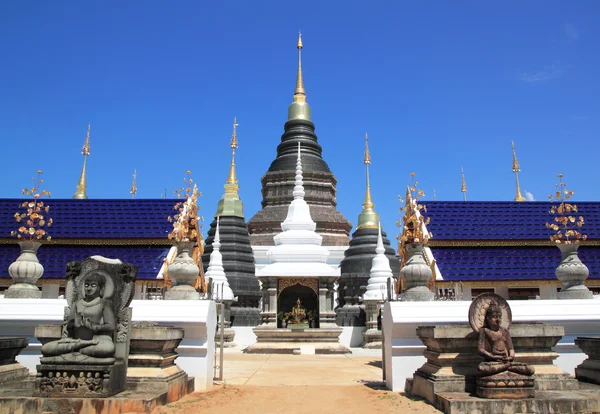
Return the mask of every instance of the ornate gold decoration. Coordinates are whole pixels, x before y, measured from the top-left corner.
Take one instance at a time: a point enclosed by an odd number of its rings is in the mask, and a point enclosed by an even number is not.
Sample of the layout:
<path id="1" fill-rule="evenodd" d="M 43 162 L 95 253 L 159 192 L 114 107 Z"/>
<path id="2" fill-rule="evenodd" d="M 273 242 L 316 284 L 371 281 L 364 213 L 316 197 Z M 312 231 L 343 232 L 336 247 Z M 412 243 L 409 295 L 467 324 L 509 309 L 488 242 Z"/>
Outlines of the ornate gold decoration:
<path id="1" fill-rule="evenodd" d="M 297 45 L 298 53 L 298 70 L 297 74 L 296 87 L 294 93 L 294 102 L 306 102 L 306 95 L 303 82 L 302 70 L 301 57 L 301 51 L 303 47 L 302 38 L 302 34 L 300 30 L 299 32 L 298 41 Z"/>
<path id="2" fill-rule="evenodd" d="M 522 196 L 519 181 L 518 174 L 521 170 L 517 159 L 516 152 L 516 148 L 513 140 L 512 142 L 512 157 L 513 155 L 512 170 L 514 174 L 515 172 L 516 182 L 516 196 L 514 200 L 514 201 L 519 202 L 523 202 L 527 200 Z"/>
<path id="3" fill-rule="evenodd" d="M 577 217 L 571 213 L 577 213 L 578 209 L 577 205 L 566 202 L 574 195 L 574 191 L 567 188 L 567 184 L 563 180 L 563 175 L 558 173 L 559 183 L 555 184 L 557 190 L 554 195 L 548 195 L 549 200 L 552 204 L 555 201 L 561 204 L 552 206 L 549 213 L 554 215 L 553 223 L 546 223 L 546 227 L 557 232 L 549 237 L 551 241 L 558 244 L 576 244 L 583 240 L 587 240 L 587 235 L 583 235 L 576 229 L 582 227 L 584 223 L 584 217 L 580 215 Z"/>
<path id="4" fill-rule="evenodd" d="M 50 207 L 39 199 L 46 196 L 50 198 L 51 194 L 48 190 L 42 190 L 41 187 L 43 180 L 41 179 L 42 171 L 38 169 L 37 174 L 37 178 L 32 178 L 33 183 L 33 188 L 24 188 L 21 193 L 33 198 L 29 201 L 25 201 L 21 203 L 20 207 L 25 208 L 26 212 L 20 213 L 18 212 L 13 215 L 17 223 L 24 224 L 16 230 L 11 232 L 11 236 L 17 236 L 18 239 L 22 239 L 27 241 L 40 240 L 45 237 L 48 242 L 51 238 L 44 229 L 44 227 L 50 227 L 53 222 L 53 218 L 47 218 L 43 215 L 49 212 Z"/>
<path id="5" fill-rule="evenodd" d="M 380 219 L 378 214 L 374 210 L 375 205 L 373 204 L 370 186 L 369 165 L 371 164 L 371 160 L 368 142 L 368 135 L 366 132 L 365 137 L 365 143 L 364 162 L 366 170 L 366 191 L 363 206 L 362 204 L 363 210 L 359 216 L 357 229 L 364 228 L 378 228 Z"/>
<path id="6" fill-rule="evenodd" d="M 410 175 L 413 181 L 411 187 L 407 186 L 406 193 L 406 200 L 403 200 L 401 196 L 397 196 L 400 202 L 405 202 L 405 206 L 400 211 L 404 213 L 402 218 L 402 222 L 396 221 L 397 226 L 403 228 L 399 238 L 399 246 L 398 250 L 401 255 L 405 250 L 405 244 L 420 243 L 427 244 L 432 234 L 428 232 L 426 227 L 430 221 L 422 216 L 421 211 L 427 211 L 425 205 L 418 204 L 418 200 L 425 195 L 423 190 L 417 189 L 418 181 L 413 180 L 416 175 L 413 171 Z"/>
<path id="7" fill-rule="evenodd" d="M 318 280 L 314 278 L 283 278 L 278 280 L 278 294 L 280 294 L 283 290 L 287 288 L 298 284 L 309 288 L 314 291 L 318 298 Z"/>
<path id="8" fill-rule="evenodd" d="M 461 191 L 463 194 L 463 200 L 466 201 L 467 201 L 466 195 L 467 191 L 467 187 L 466 185 L 464 173 L 464 169 L 462 167 L 461 169 L 461 177 L 462 175 L 461 182 Z"/>
<path id="9" fill-rule="evenodd" d="M 188 170 L 184 179 L 186 186 L 174 191 L 178 198 L 185 196 L 187 201 L 178 203 L 172 208 L 178 212 L 173 217 L 169 216 L 168 221 L 173 223 L 173 229 L 168 238 L 177 242 L 188 241 L 198 241 L 201 234 L 201 222 L 204 218 L 198 215 L 199 207 L 197 203 L 197 198 L 202 195 L 198 190 L 197 186 L 191 178 L 191 171 Z"/>
<path id="10" fill-rule="evenodd" d="M 82 155 L 84 156 L 84 160 L 82 169 L 79 181 L 77 185 L 77 190 L 73 197 L 75 199 L 87 199 L 88 197 L 86 193 L 87 184 L 86 179 L 86 168 L 87 158 L 90 154 L 90 132 L 91 126 L 88 122 L 86 137 L 82 151 Z"/>
<path id="11" fill-rule="evenodd" d="M 132 185 L 130 191 L 131 197 L 132 195 L 132 200 L 134 199 L 137 192 L 136 178 L 137 178 L 136 170 L 134 170 L 133 177 Z"/>

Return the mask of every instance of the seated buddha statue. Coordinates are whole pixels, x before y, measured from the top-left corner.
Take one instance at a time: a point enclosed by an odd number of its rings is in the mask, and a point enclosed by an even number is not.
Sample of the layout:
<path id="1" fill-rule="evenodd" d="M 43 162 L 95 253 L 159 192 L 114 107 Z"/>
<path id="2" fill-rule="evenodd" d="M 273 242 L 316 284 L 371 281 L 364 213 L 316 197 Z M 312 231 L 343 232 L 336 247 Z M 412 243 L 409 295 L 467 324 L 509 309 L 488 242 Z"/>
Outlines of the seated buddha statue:
<path id="1" fill-rule="evenodd" d="M 72 363 L 79 364 L 110 363 L 114 362 L 115 347 L 113 337 L 116 330 L 116 319 L 111 301 L 103 298 L 104 288 L 106 282 L 104 276 L 92 271 L 89 276 L 85 278 L 83 287 L 84 297 L 77 300 L 70 310 L 70 314 L 65 320 L 68 337 L 46 343 L 41 348 L 43 363 Z"/>
<path id="2" fill-rule="evenodd" d="M 485 322 L 479 333 L 478 350 L 480 355 L 484 357 L 484 361 L 479 364 L 478 369 L 483 376 L 488 376 L 493 375 L 507 371 L 527 376 L 532 376 L 535 372 L 534 368 L 524 363 L 514 362 L 515 353 L 511 336 L 508 330 L 501 326 L 502 318 L 502 311 L 498 305 L 491 304 L 486 311 Z"/>
<path id="3" fill-rule="evenodd" d="M 307 322 L 307 319 L 306 310 L 302 304 L 299 298 L 298 297 L 296 304 L 292 309 L 290 321 L 291 324 L 303 323 Z"/>

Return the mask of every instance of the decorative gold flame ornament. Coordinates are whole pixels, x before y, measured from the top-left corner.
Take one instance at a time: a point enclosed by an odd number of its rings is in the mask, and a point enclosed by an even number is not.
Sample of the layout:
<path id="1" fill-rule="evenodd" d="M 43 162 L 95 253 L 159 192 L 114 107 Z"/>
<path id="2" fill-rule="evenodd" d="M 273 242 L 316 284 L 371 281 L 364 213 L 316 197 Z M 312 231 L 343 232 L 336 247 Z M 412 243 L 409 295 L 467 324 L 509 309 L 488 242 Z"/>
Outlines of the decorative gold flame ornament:
<path id="1" fill-rule="evenodd" d="M 310 107 L 306 101 L 306 93 L 303 82 L 302 63 L 302 51 L 303 47 L 302 34 L 299 30 L 298 40 L 296 46 L 298 50 L 298 63 L 296 84 L 294 92 L 293 102 L 288 109 L 288 120 L 293 120 L 298 119 L 311 121 L 311 111 Z"/>
<path id="2" fill-rule="evenodd" d="M 566 202 L 574 195 L 574 191 L 567 188 L 567 184 L 563 180 L 563 175 L 558 173 L 559 182 L 555 185 L 557 189 L 554 195 L 550 194 L 548 196 L 550 203 L 558 202 L 558 205 L 552 205 L 549 213 L 554 216 L 553 222 L 546 223 L 546 228 L 550 229 L 557 232 L 550 236 L 550 240 L 558 244 L 577 244 L 582 240 L 586 240 L 587 236 L 580 233 L 577 229 L 584 225 L 584 216 L 577 216 L 573 214 L 578 212 L 577 205 Z"/>
<path id="3" fill-rule="evenodd" d="M 82 151 L 82 155 L 84 156 L 84 160 L 82 169 L 79 181 L 77 185 L 77 190 L 73 197 L 75 199 L 87 199 L 88 197 L 86 193 L 87 184 L 86 177 L 86 168 L 87 158 L 90 154 L 90 132 L 91 126 L 88 122 L 86 137 Z"/>
<path id="4" fill-rule="evenodd" d="M 137 192 L 137 186 L 136 181 L 137 177 L 136 170 L 134 170 L 132 184 L 130 191 L 131 197 L 132 195 L 132 200 L 135 199 L 135 196 Z"/>
<path id="5" fill-rule="evenodd" d="M 426 219 L 421 213 L 421 211 L 427 212 L 426 206 L 417 202 L 425 195 L 423 190 L 418 189 L 418 181 L 413 180 L 416 175 L 413 171 L 410 175 L 413 181 L 412 185 L 406 189 L 406 200 L 402 200 L 401 196 L 397 196 L 400 202 L 405 202 L 405 206 L 399 211 L 403 212 L 402 222 L 397 221 L 397 226 L 403 228 L 400 237 L 399 235 L 398 252 L 402 257 L 401 268 L 404 264 L 406 255 L 406 245 L 416 243 L 427 244 L 432 235 L 426 228 L 430 221 L 429 217 Z"/>
<path id="6" fill-rule="evenodd" d="M 462 175 L 461 184 L 461 191 L 463 194 L 463 201 L 467 201 L 466 194 L 467 192 L 467 188 L 464 174 L 464 170 L 465 169 L 461 168 L 461 177 Z"/>
<path id="7" fill-rule="evenodd" d="M 514 174 L 515 172 L 516 182 L 516 196 L 514 200 L 514 201 L 518 202 L 522 202 L 526 201 L 525 197 L 522 196 L 519 181 L 518 174 L 521 170 L 520 171 L 520 166 L 517 159 L 516 152 L 516 148 L 513 140 L 512 143 L 512 170 Z"/>
<path id="8" fill-rule="evenodd" d="M 45 216 L 49 211 L 50 207 L 39 199 L 43 197 L 52 197 L 49 191 L 40 189 L 44 180 L 41 179 L 42 171 L 38 169 L 37 174 L 37 178 L 32 178 L 33 183 L 33 188 L 24 188 L 21 193 L 31 197 L 32 200 L 23 202 L 20 207 L 25 208 L 26 212 L 21 213 L 17 212 L 14 215 L 16 222 L 24 224 L 16 230 L 11 232 L 11 235 L 26 241 L 33 241 L 40 240 L 44 238 L 49 241 L 52 239 L 44 229 L 44 227 L 50 227 L 53 223 L 53 219 Z"/>
<path id="9" fill-rule="evenodd" d="M 175 215 L 168 217 L 168 221 L 173 223 L 173 230 L 169 233 L 168 238 L 178 243 L 183 242 L 191 242 L 195 243 L 191 256 L 194 261 L 201 271 L 198 278 L 194 283 L 194 288 L 198 289 L 202 292 L 206 292 L 206 287 L 203 274 L 201 256 L 204 251 L 204 242 L 202 232 L 202 222 L 204 218 L 198 215 L 199 208 L 198 201 L 198 197 L 202 195 L 191 177 L 192 172 L 188 169 L 184 178 L 185 186 L 173 191 L 177 198 L 187 197 L 185 201 L 176 203 L 173 209 L 177 211 Z M 168 287 L 172 283 L 168 275 L 168 266 L 174 262 L 165 259 L 164 285 Z"/>
<path id="10" fill-rule="evenodd" d="M 238 147 L 237 130 L 238 123 L 236 118 L 234 116 L 232 138 L 231 136 L 230 147 L 232 152 L 231 161 L 228 178 L 224 186 L 225 190 L 225 193 L 219 201 L 217 207 L 217 212 L 215 216 L 235 216 L 244 218 L 243 207 L 239 194 L 239 186 L 236 173 L 235 152 Z"/>

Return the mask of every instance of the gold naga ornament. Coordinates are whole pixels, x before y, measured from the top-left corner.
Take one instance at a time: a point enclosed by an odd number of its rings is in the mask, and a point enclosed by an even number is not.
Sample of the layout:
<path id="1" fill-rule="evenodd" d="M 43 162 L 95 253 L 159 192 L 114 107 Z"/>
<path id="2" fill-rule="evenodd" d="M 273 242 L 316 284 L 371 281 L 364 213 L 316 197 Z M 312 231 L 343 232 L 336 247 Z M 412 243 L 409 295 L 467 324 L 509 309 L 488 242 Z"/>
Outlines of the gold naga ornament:
<path id="1" fill-rule="evenodd" d="M 580 215 L 578 217 L 572 213 L 578 213 L 578 209 L 577 205 L 566 202 L 574 195 L 574 191 L 569 189 L 567 185 L 563 180 L 563 175 L 558 173 L 559 182 L 555 185 L 557 189 L 554 195 L 550 194 L 548 196 L 550 203 L 558 202 L 558 205 L 552 205 L 549 213 L 554 216 L 553 222 L 546 223 L 546 228 L 553 230 L 556 233 L 550 236 L 550 240 L 558 244 L 576 244 L 587 239 L 587 235 L 583 235 L 577 229 L 584 225 L 584 217 Z"/>
<path id="2" fill-rule="evenodd" d="M 34 184 L 32 188 L 24 188 L 20 193 L 32 197 L 31 200 L 22 202 L 20 207 L 25 208 L 26 212 L 20 213 L 18 212 L 13 215 L 17 223 L 23 223 L 16 231 L 11 231 L 11 236 L 15 236 L 19 239 L 26 241 L 37 241 L 45 238 L 48 242 L 52 239 L 43 227 L 50 227 L 53 223 L 53 219 L 45 216 L 51 208 L 39 199 L 43 197 L 52 197 L 49 191 L 40 189 L 43 183 L 42 174 L 42 170 L 37 170 L 37 180 L 34 176 L 32 180 Z"/>

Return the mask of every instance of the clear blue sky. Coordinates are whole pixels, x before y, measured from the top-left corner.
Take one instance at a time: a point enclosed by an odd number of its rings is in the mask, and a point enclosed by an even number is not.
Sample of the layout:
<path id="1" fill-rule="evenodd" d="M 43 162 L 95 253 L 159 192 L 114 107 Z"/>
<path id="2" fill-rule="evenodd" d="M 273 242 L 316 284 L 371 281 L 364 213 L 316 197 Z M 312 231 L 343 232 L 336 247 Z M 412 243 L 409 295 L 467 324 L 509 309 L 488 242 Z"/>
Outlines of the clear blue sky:
<path id="1" fill-rule="evenodd" d="M 512 200 L 516 191 L 511 166 L 511 140 L 515 140 L 521 168 L 521 186 L 537 200 L 545 200 L 561 171 L 576 194 L 573 200 L 599 200 L 600 62 L 600 3 L 593 1 L 556 1 L 456 2 L 434 1 L 409 2 L 321 1 L 281 2 L 117 1 L 3 2 L 0 6 L 0 197 L 18 197 L 36 170 L 43 169 L 46 185 L 56 199 L 72 197 L 82 165 L 81 149 L 88 121 L 92 126 L 91 153 L 88 164 L 88 193 L 91 198 L 128 198 L 133 169 L 138 171 L 138 198 L 156 198 L 180 185 L 185 169 L 191 169 L 202 190 L 201 211 L 207 219 L 214 214 L 228 171 L 232 117 L 236 114 L 239 124 L 238 176 L 247 219 L 261 207 L 260 180 L 275 155 L 294 90 L 297 30 L 303 30 L 305 87 L 325 159 L 338 179 L 338 207 L 354 225 L 364 197 L 363 134 L 369 132 L 372 157 L 371 175 L 374 201 L 388 233 L 397 234 L 398 199 L 413 170 L 430 200 L 435 187 L 438 200 L 460 200 L 460 167 L 465 169 L 469 200 Z"/>

